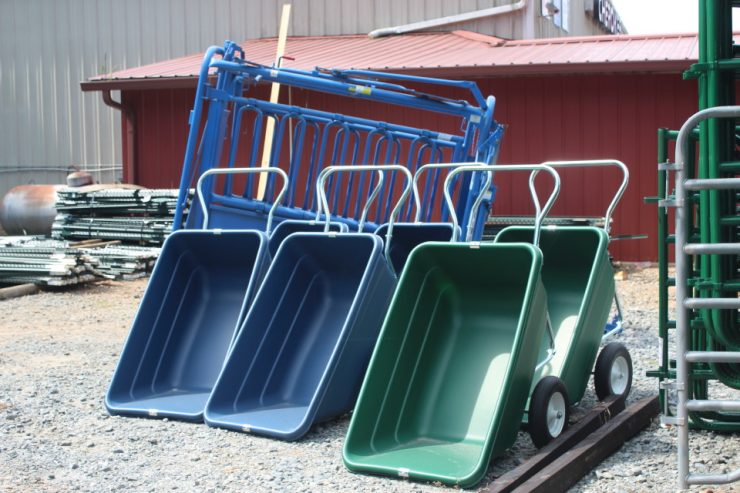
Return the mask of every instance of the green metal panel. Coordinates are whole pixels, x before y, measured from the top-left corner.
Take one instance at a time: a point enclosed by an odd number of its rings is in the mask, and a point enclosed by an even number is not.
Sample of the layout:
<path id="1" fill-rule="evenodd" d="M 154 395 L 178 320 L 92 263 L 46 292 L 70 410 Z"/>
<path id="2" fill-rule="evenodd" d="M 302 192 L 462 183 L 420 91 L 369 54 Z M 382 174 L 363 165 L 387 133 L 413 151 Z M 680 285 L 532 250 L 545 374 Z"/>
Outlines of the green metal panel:
<path id="1" fill-rule="evenodd" d="M 349 470 L 447 483 L 465 487 L 475 485 L 485 474 L 491 457 L 500 454 L 514 443 L 523 414 L 536 363 L 537 347 L 544 334 L 547 300 L 540 276 L 542 253 L 531 244 L 483 245 L 425 243 L 413 251 L 403 272 L 368 369 L 350 425 L 344 449 L 344 461 Z"/>
<path id="2" fill-rule="evenodd" d="M 738 71 L 738 61 L 734 56 L 731 0 L 699 0 L 699 60 L 684 76 L 698 79 L 698 109 L 735 104 L 735 81 Z M 717 178 L 734 176 L 737 172 L 735 138 L 738 129 L 732 120 L 709 119 L 699 124 L 698 141 L 690 140 L 691 145 L 698 144 L 699 150 L 697 162 L 692 148 L 689 149 L 688 177 Z M 692 194 L 691 199 L 695 207 L 695 214 L 687 214 L 692 241 L 704 243 L 738 242 L 737 197 L 736 192 L 711 190 Z M 691 351 L 740 350 L 740 321 L 736 310 L 703 310 L 691 311 Z M 733 256 L 697 255 L 694 259 L 688 287 L 692 296 L 706 298 L 738 296 L 737 258 Z M 710 397 L 708 381 L 717 380 L 731 387 L 740 388 L 740 364 L 692 364 L 690 368 L 690 398 L 703 399 Z M 660 304 L 659 329 L 662 340 L 662 360 L 659 369 L 647 373 L 660 379 L 675 378 L 675 363 L 668 355 L 668 331 L 676 325 L 668 319 L 667 292 L 671 282 L 667 275 L 668 259 L 667 250 L 659 255 L 660 269 Z M 740 429 L 740 416 L 728 413 L 694 412 L 689 414 L 691 427 L 727 431 Z M 676 131 L 659 132 L 659 162 L 667 159 L 667 143 L 676 137 Z M 659 229 L 659 245 L 667 245 L 671 240 L 666 226 Z M 659 172 L 659 196 L 668 197 L 671 191 L 662 188 L 665 172 Z"/>
<path id="3" fill-rule="evenodd" d="M 571 405 L 581 400 L 586 389 L 614 297 L 615 287 L 612 268 L 607 251 L 608 237 L 603 229 L 592 227 L 554 227 L 542 229 L 539 246 L 543 254 L 542 280 L 548 296 L 548 310 L 555 340 L 555 356 L 535 373 L 532 389 L 541 378 L 551 375 L 561 378 L 566 386 Z M 497 243 L 521 242 L 531 240 L 533 232 L 532 227 L 510 227 L 501 231 L 496 238 Z M 546 334 L 540 344 L 540 360 L 544 360 L 549 346 L 549 338 Z"/>

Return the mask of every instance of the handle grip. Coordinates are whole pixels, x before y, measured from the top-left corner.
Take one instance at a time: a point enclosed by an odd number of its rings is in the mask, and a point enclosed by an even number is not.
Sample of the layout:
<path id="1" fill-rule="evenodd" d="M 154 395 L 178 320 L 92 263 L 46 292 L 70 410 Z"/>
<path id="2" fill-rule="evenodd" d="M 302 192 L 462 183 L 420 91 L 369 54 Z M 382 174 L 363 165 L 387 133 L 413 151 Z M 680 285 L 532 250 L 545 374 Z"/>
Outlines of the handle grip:
<path id="1" fill-rule="evenodd" d="M 203 224 L 202 229 L 208 229 L 209 215 L 202 191 L 203 182 L 208 177 L 212 175 L 245 174 L 272 173 L 280 175 L 283 180 L 283 187 L 276 197 L 269 211 L 266 226 L 266 233 L 269 237 L 271 231 L 274 212 L 286 193 L 289 181 L 286 173 L 280 168 L 269 167 L 267 168 L 212 168 L 203 173 L 199 178 L 196 185 L 196 191 L 203 215 Z"/>
<path id="2" fill-rule="evenodd" d="M 452 198 L 449 190 L 449 186 L 454 176 L 462 172 L 487 171 L 490 178 L 493 172 L 504 171 L 531 171 L 529 183 L 530 192 L 535 209 L 535 227 L 533 244 L 538 246 L 539 242 L 541 224 L 543 219 L 551 209 L 560 191 L 560 179 L 558 174 L 552 167 L 542 164 L 487 165 L 480 163 L 470 163 L 470 165 L 460 167 L 449 173 L 445 181 L 444 194 L 446 200 L 453 220 L 453 231 L 452 242 L 457 241 L 457 230 L 458 222 L 456 213 L 454 212 Z M 554 178 L 554 185 L 549 197 L 544 206 L 541 205 L 534 186 L 534 177 L 541 171 L 547 172 Z M 480 198 L 484 194 L 480 194 Z"/>

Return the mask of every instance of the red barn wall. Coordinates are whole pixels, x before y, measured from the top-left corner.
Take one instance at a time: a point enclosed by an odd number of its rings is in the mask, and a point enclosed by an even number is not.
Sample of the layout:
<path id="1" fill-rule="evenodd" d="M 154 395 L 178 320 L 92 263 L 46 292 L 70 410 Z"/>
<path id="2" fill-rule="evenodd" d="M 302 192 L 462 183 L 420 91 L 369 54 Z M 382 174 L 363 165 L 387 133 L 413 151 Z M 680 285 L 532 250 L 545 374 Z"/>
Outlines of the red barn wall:
<path id="1" fill-rule="evenodd" d="M 617 259 L 629 261 L 657 261 L 656 237 L 657 221 L 656 205 L 645 205 L 642 198 L 656 194 L 657 127 L 678 128 L 697 108 L 695 82 L 682 80 L 680 74 L 625 74 L 616 75 L 563 76 L 483 79 L 477 81 L 483 93 L 496 95 L 496 119 L 507 126 L 499 163 L 535 163 L 549 160 L 614 158 L 625 162 L 630 170 L 630 184 L 615 214 L 612 235 L 648 233 L 649 239 L 614 242 L 609 249 Z M 134 106 L 136 114 L 136 183 L 148 187 L 178 188 L 187 134 L 188 114 L 193 105 L 194 89 L 123 91 L 123 102 Z M 293 104 L 455 133 L 459 131 L 459 121 L 454 118 L 385 105 L 372 105 L 364 101 L 314 93 L 293 89 L 290 95 Z M 602 214 L 619 183 L 619 174 L 612 170 L 568 170 L 561 173 L 562 189 L 554 213 L 577 216 Z M 505 215 L 531 212 L 525 178 L 502 174 L 496 177 L 498 189 L 494 210 L 496 214 Z M 283 88 L 280 102 L 287 102 L 287 91 Z M 261 90 L 255 97 L 266 97 L 267 92 Z M 464 97 L 458 92 L 448 96 Z"/>

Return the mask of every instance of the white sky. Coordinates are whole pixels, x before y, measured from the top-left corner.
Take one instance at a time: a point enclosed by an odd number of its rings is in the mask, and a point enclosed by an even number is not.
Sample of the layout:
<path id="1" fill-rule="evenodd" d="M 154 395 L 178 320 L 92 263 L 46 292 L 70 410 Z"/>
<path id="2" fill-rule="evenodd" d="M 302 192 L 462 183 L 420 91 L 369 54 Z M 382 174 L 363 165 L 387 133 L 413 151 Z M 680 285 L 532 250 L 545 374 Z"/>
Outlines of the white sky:
<path id="1" fill-rule="evenodd" d="M 698 28 L 698 0 L 611 0 L 618 12 L 629 34 L 673 33 L 688 32 L 696 32 Z M 735 8 L 733 12 L 733 24 L 735 30 L 740 30 L 740 9 Z"/>

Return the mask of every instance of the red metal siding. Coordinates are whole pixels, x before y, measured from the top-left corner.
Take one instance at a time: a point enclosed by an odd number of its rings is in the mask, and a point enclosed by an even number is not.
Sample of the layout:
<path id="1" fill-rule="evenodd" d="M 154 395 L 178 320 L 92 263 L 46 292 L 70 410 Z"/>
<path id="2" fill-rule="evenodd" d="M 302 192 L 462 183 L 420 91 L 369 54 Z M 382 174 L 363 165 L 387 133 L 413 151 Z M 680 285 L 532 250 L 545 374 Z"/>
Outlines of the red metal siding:
<path id="1" fill-rule="evenodd" d="M 656 177 L 657 127 L 677 128 L 696 108 L 696 87 L 694 82 L 681 80 L 680 74 L 627 74 L 609 75 L 509 78 L 478 80 L 483 92 L 497 97 L 496 119 L 508 126 L 499 163 L 533 163 L 547 160 L 613 158 L 622 160 L 629 166 L 631 174 L 630 185 L 615 215 L 613 235 L 643 233 L 650 235 L 650 239 L 615 242 L 610 249 L 617 259 L 633 261 L 653 261 L 657 259 L 655 234 L 657 213 L 654 205 L 644 205 L 643 197 L 656 194 Z M 169 90 L 123 91 L 124 103 L 134 106 L 136 113 L 136 176 L 138 184 L 151 187 L 177 187 L 187 135 L 187 118 L 193 103 L 194 89 L 173 89 Z M 460 123 L 448 117 L 303 91 L 294 89 L 291 93 L 291 103 L 430 128 L 455 133 Z M 562 190 L 554 214 L 601 215 L 618 184 L 618 174 L 610 170 L 585 171 L 569 170 L 562 173 Z M 531 210 L 524 177 L 514 177 L 501 174 L 497 176 L 498 193 L 494 211 L 502 215 L 525 213 Z M 287 92 L 284 87 L 281 99 L 287 103 Z"/>

